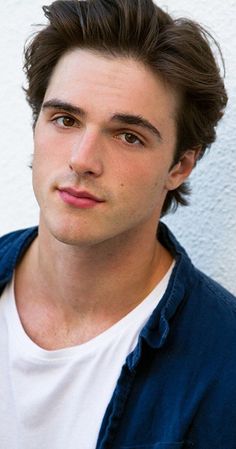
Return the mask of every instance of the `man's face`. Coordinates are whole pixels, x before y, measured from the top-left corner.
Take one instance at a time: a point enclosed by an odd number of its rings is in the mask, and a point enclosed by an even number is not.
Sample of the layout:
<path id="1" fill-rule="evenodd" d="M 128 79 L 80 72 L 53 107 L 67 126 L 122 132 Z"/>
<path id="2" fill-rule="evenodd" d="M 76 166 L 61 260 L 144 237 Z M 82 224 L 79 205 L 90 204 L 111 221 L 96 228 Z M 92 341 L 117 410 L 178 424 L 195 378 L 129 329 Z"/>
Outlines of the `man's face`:
<path id="1" fill-rule="evenodd" d="M 140 63 L 130 58 L 109 58 L 94 52 L 76 49 L 61 58 L 52 75 L 35 129 L 35 151 L 33 163 L 33 184 L 36 197 L 40 207 L 40 223 L 43 228 L 57 239 L 66 243 L 76 245 L 91 245 L 101 243 L 110 239 L 125 238 L 134 233 L 141 236 L 150 232 L 154 234 L 167 191 L 177 187 L 185 177 L 181 171 L 174 168 L 170 170 L 173 159 L 176 141 L 175 113 L 177 108 L 175 95 L 165 84 Z"/>

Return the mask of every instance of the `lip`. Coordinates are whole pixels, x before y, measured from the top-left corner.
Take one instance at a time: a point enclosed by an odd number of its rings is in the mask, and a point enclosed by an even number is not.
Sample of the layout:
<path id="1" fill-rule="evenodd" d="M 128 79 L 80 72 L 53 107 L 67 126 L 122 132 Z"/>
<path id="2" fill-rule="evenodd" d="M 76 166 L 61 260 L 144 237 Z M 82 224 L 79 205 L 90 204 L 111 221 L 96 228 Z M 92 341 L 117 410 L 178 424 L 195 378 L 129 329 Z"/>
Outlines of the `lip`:
<path id="1" fill-rule="evenodd" d="M 92 208 L 104 202 L 103 200 L 99 198 L 87 191 L 78 190 L 74 188 L 70 187 L 63 187 L 58 189 L 58 192 L 60 196 L 64 203 L 65 203 L 78 208 L 85 209 Z"/>

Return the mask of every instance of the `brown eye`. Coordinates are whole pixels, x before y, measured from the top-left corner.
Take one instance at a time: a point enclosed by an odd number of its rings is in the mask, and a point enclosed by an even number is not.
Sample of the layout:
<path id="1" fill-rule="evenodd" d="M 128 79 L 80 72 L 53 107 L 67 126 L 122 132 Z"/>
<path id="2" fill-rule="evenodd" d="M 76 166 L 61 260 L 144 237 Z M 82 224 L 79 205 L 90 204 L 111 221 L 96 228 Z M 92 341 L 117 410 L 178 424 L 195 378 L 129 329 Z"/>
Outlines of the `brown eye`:
<path id="1" fill-rule="evenodd" d="M 141 142 L 137 137 L 137 136 L 131 133 L 126 133 L 124 134 L 125 140 L 126 142 L 130 144 L 134 144 L 141 143 Z"/>
<path id="2" fill-rule="evenodd" d="M 117 135 L 117 136 L 124 144 L 128 144 L 128 145 L 137 147 L 140 146 L 144 146 L 144 144 L 142 140 L 133 133 L 131 132 L 123 132 Z"/>
<path id="3" fill-rule="evenodd" d="M 64 117 L 62 118 L 63 122 L 63 125 L 66 127 L 70 127 L 74 125 L 75 124 L 75 120 L 73 118 L 69 117 Z"/>
<path id="4" fill-rule="evenodd" d="M 71 118 L 73 117 L 67 116 L 60 116 L 62 117 L 57 117 L 55 120 L 58 125 L 62 127 L 73 127 L 75 124 L 75 119 Z"/>

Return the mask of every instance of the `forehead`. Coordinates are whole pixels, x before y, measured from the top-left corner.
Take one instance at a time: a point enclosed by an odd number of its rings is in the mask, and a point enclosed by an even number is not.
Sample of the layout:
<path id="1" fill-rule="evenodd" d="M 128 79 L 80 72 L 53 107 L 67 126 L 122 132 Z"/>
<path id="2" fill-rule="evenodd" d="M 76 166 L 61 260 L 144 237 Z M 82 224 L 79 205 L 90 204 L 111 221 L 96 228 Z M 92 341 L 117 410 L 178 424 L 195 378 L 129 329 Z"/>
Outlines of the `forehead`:
<path id="1" fill-rule="evenodd" d="M 45 96 L 45 101 L 55 97 L 81 107 L 89 113 L 94 112 L 99 109 L 100 114 L 112 114 L 116 112 L 131 113 L 144 116 L 154 121 L 162 122 L 168 120 L 175 121 L 175 117 L 177 108 L 177 97 L 174 92 L 158 75 L 154 73 L 142 63 L 130 57 L 125 57 L 109 56 L 88 50 L 76 49 L 67 53 L 60 59 L 55 68 L 51 77 Z"/>

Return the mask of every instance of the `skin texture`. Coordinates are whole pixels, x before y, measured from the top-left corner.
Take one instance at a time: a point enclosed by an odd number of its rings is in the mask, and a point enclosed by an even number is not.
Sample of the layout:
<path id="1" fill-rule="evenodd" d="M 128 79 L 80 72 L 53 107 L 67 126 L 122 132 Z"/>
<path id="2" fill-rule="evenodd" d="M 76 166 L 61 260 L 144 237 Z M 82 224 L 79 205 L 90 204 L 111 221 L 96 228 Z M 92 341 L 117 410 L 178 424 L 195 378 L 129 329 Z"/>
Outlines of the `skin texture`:
<path id="1" fill-rule="evenodd" d="M 80 107 L 86 112 L 85 118 L 72 116 L 75 120 L 74 126 L 63 127 L 62 120 L 56 122 L 52 120 L 63 115 L 64 111 L 49 109 L 41 111 L 35 130 L 35 156 L 33 166 L 34 190 L 41 209 L 41 218 L 54 236 L 67 243 L 79 245 L 97 244 L 105 240 L 119 236 L 125 233 L 143 228 L 153 222 L 155 228 L 167 190 L 174 188 L 182 181 L 182 174 L 175 170 L 169 171 L 173 158 L 176 140 L 175 118 L 176 102 L 175 95 L 150 73 L 133 60 L 109 59 L 83 51 L 78 50 L 62 58 L 56 69 L 47 90 L 44 102 L 54 99 L 59 99 Z M 71 207 L 66 207 L 59 198 L 56 189 L 62 186 L 71 186 L 87 190 L 105 201 L 93 209 L 85 212 Z M 121 112 L 144 116 L 160 130 L 162 141 L 152 134 L 137 127 L 110 123 L 111 118 L 116 112 Z M 138 143 L 128 144 L 125 139 L 124 131 L 136 133 L 144 142 L 144 146 Z"/>
<path id="2" fill-rule="evenodd" d="M 191 172 L 196 158 L 196 152 L 188 150 L 179 163 L 172 167 L 176 141 L 176 125 L 177 95 L 159 78 L 137 61 L 126 58 L 111 58 L 85 50 L 76 49 L 64 56 L 57 65 L 50 81 L 34 133 L 35 149 L 33 164 L 33 187 L 40 209 L 39 237 L 32 245 L 18 268 L 16 279 L 16 295 L 18 309 L 25 329 L 34 341 L 46 348 L 53 349 L 84 342 L 106 329 L 136 306 L 152 289 L 167 271 L 172 261 L 171 257 L 156 239 L 155 234 L 166 192 L 179 186 Z M 69 188 L 89 193 L 100 201 L 79 200 L 75 206 L 73 197 L 64 190 Z M 142 117 L 142 124 L 129 124 L 126 115 Z M 38 300 L 32 304 L 32 292 Z"/>

